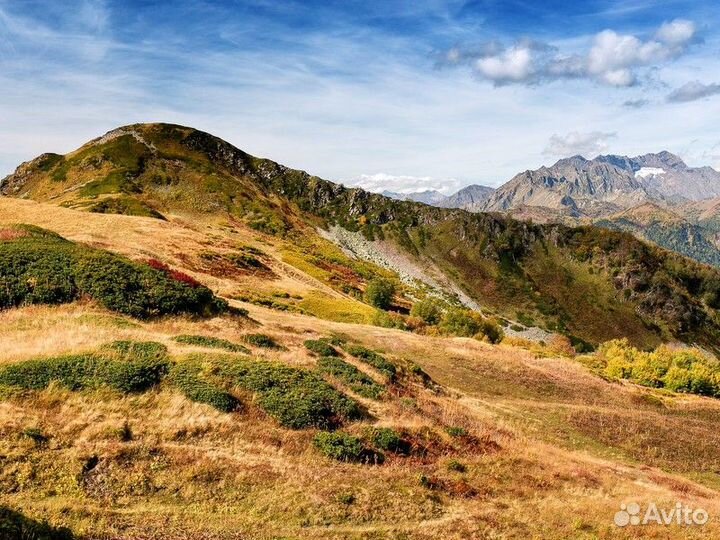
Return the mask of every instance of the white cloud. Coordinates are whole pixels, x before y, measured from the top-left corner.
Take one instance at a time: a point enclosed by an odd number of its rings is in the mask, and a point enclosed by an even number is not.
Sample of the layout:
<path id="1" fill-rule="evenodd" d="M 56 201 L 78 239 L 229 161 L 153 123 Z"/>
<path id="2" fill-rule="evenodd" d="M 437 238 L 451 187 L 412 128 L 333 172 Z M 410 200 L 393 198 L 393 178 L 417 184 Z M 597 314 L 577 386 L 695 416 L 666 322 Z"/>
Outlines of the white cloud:
<path id="1" fill-rule="evenodd" d="M 475 66 L 478 73 L 482 76 L 493 81 L 497 84 L 501 84 L 509 82 L 518 82 L 526 80 L 533 74 L 533 62 L 532 53 L 529 47 L 520 45 L 510 48 L 497 55 L 478 59 Z"/>
<path id="2" fill-rule="evenodd" d="M 363 174 L 343 182 L 348 185 L 360 187 L 368 191 L 379 193 L 385 191 L 389 191 L 404 194 L 431 190 L 435 190 L 445 194 L 452 194 L 465 184 L 454 178 L 446 179 L 442 179 L 430 177 L 421 177 L 402 175 L 394 175 L 383 173 L 377 173 L 375 174 Z"/>
<path id="3" fill-rule="evenodd" d="M 644 67 L 651 67 L 676 58 L 685 53 L 696 34 L 695 24 L 690 21 L 678 19 L 661 25 L 653 38 L 644 40 L 634 35 L 622 34 L 612 30 L 605 30 L 593 36 L 590 48 L 584 53 L 561 51 L 550 45 L 525 40 L 506 47 L 493 42 L 475 49 L 463 50 L 457 46 L 446 53 L 445 63 L 457 65 L 472 59 L 475 73 L 481 78 L 490 81 L 499 86 L 513 83 L 536 84 L 560 79 L 581 78 L 593 80 L 613 87 L 627 87 L 636 84 L 638 77 L 638 70 Z"/>
<path id="4" fill-rule="evenodd" d="M 562 136 L 555 134 L 551 136 L 543 152 L 544 155 L 555 157 L 567 157 L 577 155 L 581 155 L 589 159 L 594 157 L 607 151 L 608 147 L 607 141 L 612 138 L 616 137 L 616 133 L 608 133 L 596 131 L 587 133 L 572 132 Z"/>
<path id="5" fill-rule="evenodd" d="M 720 94 L 720 84 L 716 83 L 704 84 L 698 81 L 692 81 L 694 82 L 689 82 L 673 90 L 667 97 L 667 101 L 675 103 L 688 102 L 698 100 L 715 95 Z"/>
<path id="6" fill-rule="evenodd" d="M 657 30 L 656 39 L 669 45 L 676 46 L 683 46 L 694 38 L 696 31 L 695 24 L 691 21 L 680 19 L 675 20 L 664 24 Z"/>

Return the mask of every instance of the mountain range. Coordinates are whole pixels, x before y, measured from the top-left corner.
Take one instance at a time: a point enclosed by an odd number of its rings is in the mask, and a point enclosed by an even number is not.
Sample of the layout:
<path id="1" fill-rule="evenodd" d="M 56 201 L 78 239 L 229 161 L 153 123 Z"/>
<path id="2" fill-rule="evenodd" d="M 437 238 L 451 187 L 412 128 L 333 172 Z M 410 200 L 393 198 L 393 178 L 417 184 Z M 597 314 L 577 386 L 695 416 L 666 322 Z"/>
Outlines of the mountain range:
<path id="1" fill-rule="evenodd" d="M 705 263 L 718 265 L 720 260 L 720 172 L 710 167 L 689 167 L 681 158 L 667 151 L 634 157 L 602 155 L 590 160 L 580 156 L 561 159 L 551 166 L 522 172 L 497 189 L 474 185 L 468 186 L 450 197 L 416 198 L 414 194 L 404 195 L 408 199 L 448 208 L 460 208 L 474 212 L 503 212 L 518 219 L 544 223 L 584 224 L 591 223 L 608 228 L 625 231 Z"/>
<path id="2" fill-rule="evenodd" d="M 313 238 L 317 230 L 347 251 L 400 273 L 408 283 L 417 281 L 468 306 L 485 310 L 504 319 L 567 334 L 578 343 L 595 344 L 614 337 L 627 336 L 639 345 L 652 344 L 665 337 L 716 344 L 720 329 L 714 310 L 720 303 L 720 273 L 634 240 L 630 235 L 594 228 L 575 228 L 556 224 L 540 225 L 514 220 L 495 213 L 475 213 L 452 208 L 439 208 L 407 200 L 401 201 L 338 184 L 248 154 L 211 135 L 190 128 L 165 124 L 139 124 L 116 129 L 67 155 L 44 154 L 20 167 L 0 183 L 1 194 L 47 202 L 81 210 L 169 219 L 174 215 L 211 215 L 239 221 L 264 234 Z M 540 173 L 524 173 L 511 182 L 518 190 L 500 189 L 481 205 L 490 206 L 504 202 L 559 200 L 555 195 L 542 198 L 540 193 L 571 192 L 578 198 L 575 206 L 589 207 L 580 196 L 595 190 L 612 196 L 610 185 L 623 186 L 622 200 L 643 202 L 644 183 L 605 157 L 593 162 L 574 157 Z M 334 270 L 334 278 L 345 293 L 362 294 L 363 280 L 360 275 L 349 282 Z M 544 177 L 536 192 L 520 179 Z M 465 193 L 471 206 L 478 205 L 474 187 Z M 691 289 L 676 267 L 695 276 Z M 571 173 L 586 180 L 583 184 L 567 181 Z M 609 175 L 605 185 L 595 175 Z M 489 192 L 480 188 L 480 199 Z M 554 180 L 562 170 L 565 176 Z"/>

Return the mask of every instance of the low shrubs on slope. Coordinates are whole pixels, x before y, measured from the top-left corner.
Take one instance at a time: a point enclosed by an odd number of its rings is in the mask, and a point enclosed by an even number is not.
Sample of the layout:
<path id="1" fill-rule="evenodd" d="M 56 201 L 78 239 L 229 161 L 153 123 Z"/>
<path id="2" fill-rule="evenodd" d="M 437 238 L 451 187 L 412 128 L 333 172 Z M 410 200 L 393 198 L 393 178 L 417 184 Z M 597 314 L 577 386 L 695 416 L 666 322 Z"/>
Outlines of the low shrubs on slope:
<path id="1" fill-rule="evenodd" d="M 108 386 L 124 393 L 140 392 L 148 389 L 159 383 L 168 371 L 170 366 L 165 347 L 159 343 L 146 342 L 142 343 L 121 341 L 109 344 L 96 353 L 36 359 L 7 365 L 0 368 L 0 385 L 32 390 L 40 390 L 46 388 L 52 382 L 56 382 L 72 390 L 80 390 L 104 386 Z"/>
<path id="2" fill-rule="evenodd" d="M 0 309 L 29 304 L 58 304 L 72 302 L 83 296 L 89 296 L 107 308 L 133 317 L 142 318 L 168 314 L 189 314 L 208 315 L 225 311 L 227 304 L 213 295 L 210 290 L 196 282 L 180 279 L 179 273 L 134 262 L 115 254 L 68 241 L 53 233 L 34 227 L 22 226 L 7 230 L 16 234 L 0 234 Z"/>
<path id="3" fill-rule="evenodd" d="M 345 384 L 356 393 L 364 397 L 372 399 L 377 399 L 384 393 L 384 389 L 372 379 L 352 365 L 336 357 L 320 357 L 317 363 L 320 372 L 333 376 Z"/>
<path id="4" fill-rule="evenodd" d="M 209 382 L 202 377 L 201 368 L 197 364 L 189 363 L 180 363 L 174 365 L 170 374 L 170 380 L 183 394 L 187 398 L 192 401 L 209 405 L 222 412 L 228 413 L 237 410 L 240 406 L 240 401 L 232 395 L 221 388 Z"/>
<path id="5" fill-rule="evenodd" d="M 390 362 L 382 355 L 372 350 L 360 345 L 349 345 L 344 347 L 345 351 L 352 356 L 366 363 L 391 378 L 395 377 L 397 371 L 395 365 Z"/>
<path id="6" fill-rule="evenodd" d="M 250 351 L 245 347 L 227 340 L 209 336 L 195 335 L 181 335 L 174 338 L 174 341 L 184 344 L 210 348 L 214 348 L 226 350 L 230 352 L 241 353 L 249 353 Z"/>
<path id="7" fill-rule="evenodd" d="M 339 355 L 338 351 L 327 341 L 323 339 L 318 340 L 306 340 L 304 344 L 307 349 L 316 355 L 330 357 Z"/>
<path id="8" fill-rule="evenodd" d="M 336 426 L 345 421 L 351 421 L 364 417 L 364 412 L 358 403 L 340 392 L 313 372 L 272 362 L 247 360 L 235 360 L 225 363 L 219 373 L 231 378 L 232 382 L 242 388 L 255 394 L 257 404 L 267 413 L 285 426 L 294 429 L 314 427 L 327 428 Z"/>

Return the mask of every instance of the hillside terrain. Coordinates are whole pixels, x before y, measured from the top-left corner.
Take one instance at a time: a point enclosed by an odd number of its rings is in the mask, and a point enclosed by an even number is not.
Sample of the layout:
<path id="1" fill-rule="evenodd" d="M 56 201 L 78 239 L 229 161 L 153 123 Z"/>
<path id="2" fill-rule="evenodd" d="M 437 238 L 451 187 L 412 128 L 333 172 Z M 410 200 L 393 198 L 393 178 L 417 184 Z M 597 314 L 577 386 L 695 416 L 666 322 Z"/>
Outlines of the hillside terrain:
<path id="1" fill-rule="evenodd" d="M 650 346 L 671 338 L 717 348 L 720 325 L 717 308 L 720 304 L 720 273 L 635 241 L 631 236 L 597 229 L 534 225 L 494 215 L 436 208 L 409 201 L 398 201 L 357 189 L 350 189 L 264 159 L 254 157 L 209 134 L 179 126 L 153 124 L 121 127 L 65 156 L 46 154 L 23 166 L 3 181 L 0 190 L 10 196 L 40 200 L 97 213 L 118 213 L 163 218 L 166 212 L 217 215 L 275 237 L 297 237 L 296 245 L 320 242 L 316 232 L 334 225 L 382 245 L 393 256 L 372 263 L 398 271 L 387 259 L 401 256 L 419 270 L 398 297 L 399 307 L 438 288 L 432 284 L 446 283 L 437 294 L 482 310 L 517 328 L 536 327 L 568 335 L 578 346 L 591 347 L 609 339 L 628 336 L 636 345 Z M 355 298 L 361 297 L 372 271 L 347 261 L 342 268 L 327 267 L 323 276 L 330 288 Z M 287 247 L 285 258 L 290 264 L 302 256 Z"/>
<path id="2" fill-rule="evenodd" d="M 598 228 L 530 224 L 499 215 L 438 208 L 347 188 L 245 153 L 212 135 L 181 126 L 150 124 L 121 127 L 65 156 L 47 154 L 22 166 L 0 185 L 0 191 L 0 343 L 0 533 L 13 538 L 88 539 L 389 538 L 715 538 L 719 532 L 716 519 L 701 527 L 618 528 L 612 521 L 622 502 L 651 501 L 670 509 L 679 501 L 718 516 L 720 455 L 716 421 L 720 408 L 720 369 L 714 356 L 720 333 L 720 272 L 622 233 Z"/>
<path id="3" fill-rule="evenodd" d="M 510 341 L 500 347 L 472 339 L 436 336 L 337 320 L 361 310 L 364 304 L 344 296 L 311 275 L 315 262 L 301 270 L 282 261 L 283 239 L 211 217 L 190 221 L 168 212 L 167 219 L 88 213 L 41 203 L 4 198 L 0 200 L 0 229 L 23 223 L 52 230 L 71 242 L 109 251 L 132 260 L 146 260 L 150 255 L 228 299 L 235 313 L 138 319 L 102 307 L 90 298 L 55 306 L 29 305 L 0 312 L 0 386 L 16 379 L 28 388 L 4 386 L 0 403 L 0 453 L 4 463 L 0 477 L 0 524 L 29 530 L 50 530 L 55 538 L 324 538 L 635 538 L 667 533 L 665 528 L 619 529 L 611 523 L 621 501 L 652 500 L 671 508 L 677 499 L 717 516 L 720 460 L 715 422 L 720 406 L 717 400 L 605 380 L 561 349 Z M 353 456 L 355 443 L 369 457 L 343 463 L 325 455 L 316 441 L 326 410 L 292 396 L 282 409 L 237 367 L 261 366 L 270 378 L 279 366 L 317 373 L 327 364 L 314 350 L 330 353 L 357 371 L 347 380 L 347 368 L 322 377 L 361 407 L 336 428 L 352 437 L 339 455 Z M 52 362 L 115 362 L 129 360 L 163 368 L 144 386 L 125 387 L 113 372 L 97 371 L 48 381 L 38 378 Z M 267 266 L 262 271 L 198 263 L 251 249 Z M 719 534 L 714 521 L 702 528 L 670 527 L 669 534 L 709 539 Z M 277 304 L 231 299 L 240 293 L 266 292 Z M 366 351 L 381 355 L 393 367 L 391 372 Z M 316 308 L 331 304 L 343 315 Z M 308 340 L 327 339 L 323 348 Z M 374 383 L 382 394 L 367 393 Z M 301 416 L 278 415 L 292 410 Z"/>

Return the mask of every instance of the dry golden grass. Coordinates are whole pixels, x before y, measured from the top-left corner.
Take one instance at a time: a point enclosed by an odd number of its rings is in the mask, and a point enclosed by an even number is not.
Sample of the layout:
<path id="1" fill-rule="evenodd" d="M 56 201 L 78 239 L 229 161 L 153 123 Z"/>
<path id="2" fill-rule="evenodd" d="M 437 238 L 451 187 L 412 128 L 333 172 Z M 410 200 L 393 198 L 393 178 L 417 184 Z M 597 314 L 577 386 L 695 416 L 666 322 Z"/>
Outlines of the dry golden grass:
<path id="1" fill-rule="evenodd" d="M 253 349 L 254 355 L 311 368 L 315 361 L 302 344 L 306 339 L 339 335 L 387 354 L 400 365 L 416 363 L 440 386 L 402 385 L 381 401 L 364 400 L 374 418 L 347 426 L 349 432 L 362 435 L 372 425 L 404 430 L 422 452 L 408 457 L 392 456 L 381 466 L 336 463 L 320 456 L 311 446 L 313 431 L 292 431 L 278 426 L 247 399 L 242 411 L 228 415 L 188 401 L 167 384 L 145 394 L 125 396 L 106 390 L 73 393 L 55 385 L 43 391 L 4 396 L 0 403 L 0 503 L 95 539 L 242 539 L 299 538 L 317 539 L 626 538 L 718 538 L 720 447 L 716 426 L 720 411 L 720 400 L 670 394 L 601 380 L 571 358 L 538 357 L 534 352 L 507 345 L 493 346 L 470 339 L 432 337 L 358 324 L 336 322 L 234 302 L 250 311 L 250 319 L 219 317 L 207 320 L 180 318 L 141 322 L 119 317 L 88 303 L 46 308 L 38 306 L 0 312 L 0 363 L 17 362 L 38 356 L 85 351 L 115 339 L 152 340 L 166 344 L 174 357 L 206 349 L 178 344 L 172 338 L 181 334 L 207 335 L 238 342 L 248 332 L 266 333 L 284 345 L 285 351 Z M 161 258 L 222 292 L 285 289 L 302 294 L 336 294 L 312 278 L 278 261 L 280 247 L 250 231 L 219 224 L 87 214 L 30 202 L 0 199 L 0 225 L 21 222 L 48 227 L 71 239 L 93 243 L 136 258 Z M 670 507 L 678 501 L 706 509 L 714 519 L 706 527 L 652 526 L 621 530 L 611 523 L 620 503 L 635 500 Z M 197 252 L 230 250 L 239 243 L 256 245 L 272 257 L 277 280 L 263 283 L 255 276 L 212 276 L 192 268 Z M 23 433 L 30 428 L 39 428 L 50 440 L 39 446 Z M 448 435 L 447 427 L 462 427 L 472 436 L 461 440 Z M 368 366 L 348 358 L 355 366 L 381 380 Z M 467 471 L 452 471 L 450 460 L 460 461 Z M 124 425 L 133 434 L 123 441 Z"/>

